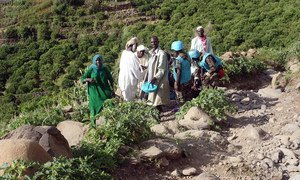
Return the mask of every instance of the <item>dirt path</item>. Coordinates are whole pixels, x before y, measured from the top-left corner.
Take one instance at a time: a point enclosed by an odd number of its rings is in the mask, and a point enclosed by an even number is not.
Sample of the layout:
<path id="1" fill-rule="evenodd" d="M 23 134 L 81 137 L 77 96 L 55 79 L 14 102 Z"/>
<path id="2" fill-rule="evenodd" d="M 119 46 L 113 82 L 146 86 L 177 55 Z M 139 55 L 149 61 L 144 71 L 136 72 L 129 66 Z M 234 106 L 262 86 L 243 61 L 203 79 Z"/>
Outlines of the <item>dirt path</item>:
<path id="1" fill-rule="evenodd" d="M 300 94 L 295 91 L 282 92 L 279 90 L 272 89 L 269 85 L 271 79 L 265 79 L 262 83 L 253 90 L 241 90 L 227 89 L 226 91 L 232 102 L 236 104 L 238 108 L 238 112 L 228 119 L 230 127 L 219 133 L 213 131 L 203 130 L 201 136 L 191 139 L 179 140 L 178 143 L 183 150 L 182 158 L 172 161 L 166 166 L 155 167 L 153 164 L 145 163 L 134 165 L 125 164 L 118 171 L 117 179 L 187 179 L 196 178 L 198 174 L 204 173 L 209 173 L 223 179 L 287 179 L 290 177 L 298 177 L 300 170 L 298 157 L 300 157 Z M 180 132 L 180 128 L 174 119 L 174 113 L 170 112 L 170 120 L 162 121 L 161 123 L 169 133 L 175 136 L 168 136 L 172 139 Z M 186 176 L 182 175 L 182 170 L 187 168 L 195 168 L 196 173 Z"/>

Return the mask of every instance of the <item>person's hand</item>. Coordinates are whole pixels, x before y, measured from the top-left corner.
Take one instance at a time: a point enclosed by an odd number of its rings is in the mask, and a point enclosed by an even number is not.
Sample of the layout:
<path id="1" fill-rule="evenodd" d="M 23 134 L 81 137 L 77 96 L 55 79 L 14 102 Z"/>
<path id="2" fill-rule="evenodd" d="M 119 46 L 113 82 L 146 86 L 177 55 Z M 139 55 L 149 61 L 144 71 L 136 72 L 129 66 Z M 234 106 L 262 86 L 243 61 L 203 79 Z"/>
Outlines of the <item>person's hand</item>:
<path id="1" fill-rule="evenodd" d="M 154 76 L 150 82 L 153 84 L 154 84 L 158 81 L 157 80 Z"/>

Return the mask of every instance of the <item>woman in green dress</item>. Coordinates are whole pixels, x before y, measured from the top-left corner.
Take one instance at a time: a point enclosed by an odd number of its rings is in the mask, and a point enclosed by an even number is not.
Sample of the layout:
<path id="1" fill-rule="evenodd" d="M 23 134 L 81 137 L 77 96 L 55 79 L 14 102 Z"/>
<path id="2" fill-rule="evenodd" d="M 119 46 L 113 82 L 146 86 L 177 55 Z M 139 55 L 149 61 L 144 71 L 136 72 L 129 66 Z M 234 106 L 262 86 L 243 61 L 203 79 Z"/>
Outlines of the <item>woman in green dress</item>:
<path id="1" fill-rule="evenodd" d="M 94 128 L 96 126 L 95 117 L 101 110 L 103 105 L 103 103 L 105 100 L 110 98 L 114 96 L 113 83 L 113 79 L 111 74 L 107 67 L 103 64 L 103 59 L 101 55 L 97 54 L 93 57 L 93 64 L 90 66 L 81 79 L 82 83 L 88 83 L 89 106 L 90 113 L 91 119 L 91 124 Z"/>

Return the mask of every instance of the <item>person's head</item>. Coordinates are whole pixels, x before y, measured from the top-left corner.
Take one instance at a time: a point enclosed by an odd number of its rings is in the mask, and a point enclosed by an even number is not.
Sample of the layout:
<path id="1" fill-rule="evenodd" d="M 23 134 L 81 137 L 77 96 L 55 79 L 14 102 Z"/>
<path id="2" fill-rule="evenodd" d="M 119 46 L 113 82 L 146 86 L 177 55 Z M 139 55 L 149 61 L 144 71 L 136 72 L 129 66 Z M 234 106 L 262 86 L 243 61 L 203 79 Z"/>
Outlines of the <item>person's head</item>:
<path id="1" fill-rule="evenodd" d="M 130 39 L 126 44 L 125 49 L 129 51 L 135 52 L 137 47 L 138 41 L 136 37 L 134 37 Z"/>
<path id="2" fill-rule="evenodd" d="M 197 50 L 192 50 L 188 52 L 189 55 L 192 60 L 196 61 L 200 61 L 201 59 L 201 55 L 202 53 Z"/>
<path id="3" fill-rule="evenodd" d="M 147 49 L 144 45 L 139 45 L 137 48 L 137 56 L 138 58 L 142 58 L 145 54 Z"/>
<path id="4" fill-rule="evenodd" d="M 196 31 L 195 31 L 197 36 L 202 37 L 204 36 L 204 28 L 202 26 L 198 26 L 196 29 Z"/>
<path id="5" fill-rule="evenodd" d="M 101 68 L 103 64 L 103 59 L 101 55 L 100 54 L 96 54 L 93 58 L 93 66 L 94 64 L 97 68 Z"/>
<path id="6" fill-rule="evenodd" d="M 184 46 L 182 41 L 174 41 L 171 45 L 171 50 L 175 53 L 173 54 L 177 57 L 179 54 L 180 53 L 183 51 L 184 47 Z"/>
<path id="7" fill-rule="evenodd" d="M 151 44 L 153 49 L 157 49 L 159 45 L 159 41 L 157 36 L 152 36 L 151 39 Z"/>

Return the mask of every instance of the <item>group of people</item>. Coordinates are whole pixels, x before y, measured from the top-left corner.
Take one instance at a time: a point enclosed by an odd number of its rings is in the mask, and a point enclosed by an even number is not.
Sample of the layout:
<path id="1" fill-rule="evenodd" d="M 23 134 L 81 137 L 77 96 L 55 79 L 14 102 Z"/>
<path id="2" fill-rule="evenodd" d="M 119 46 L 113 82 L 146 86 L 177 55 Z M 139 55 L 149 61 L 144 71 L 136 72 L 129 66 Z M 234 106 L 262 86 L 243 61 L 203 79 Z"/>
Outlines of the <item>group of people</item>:
<path id="1" fill-rule="evenodd" d="M 132 38 L 126 43 L 125 48 L 122 52 L 119 66 L 118 89 L 115 93 L 120 96 L 126 101 L 133 101 L 136 99 L 146 100 L 148 104 L 156 107 L 162 111 L 162 107 L 169 104 L 170 99 L 174 98 L 181 104 L 198 96 L 203 87 L 216 87 L 219 79 L 224 76 L 224 72 L 220 58 L 214 55 L 210 41 L 204 33 L 203 26 L 198 26 L 195 31 L 196 37 L 192 39 L 191 46 L 191 50 L 187 53 L 184 49 L 184 44 L 180 41 L 174 41 L 171 46 L 172 53 L 168 53 L 161 49 L 159 45 L 159 40 L 157 36 L 152 36 L 150 40 L 152 48 L 150 51 L 143 45 L 138 45 L 138 40 L 136 37 Z M 95 125 L 95 115 L 100 112 L 102 105 L 105 100 L 114 96 L 113 80 L 111 74 L 103 63 L 103 57 L 98 54 L 93 57 L 93 63 L 82 77 L 82 82 L 88 82 L 89 105 L 92 121 L 92 125 Z M 155 86 L 155 90 L 149 93 L 142 88 L 145 83 Z"/>

